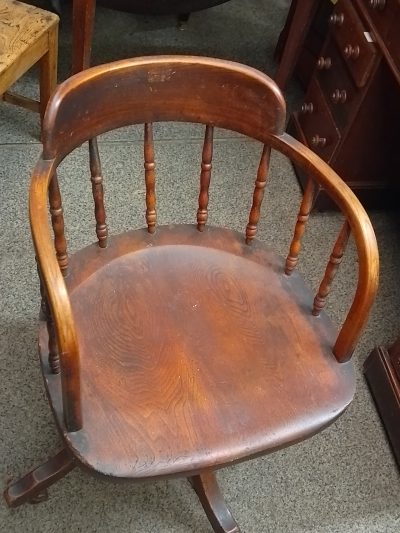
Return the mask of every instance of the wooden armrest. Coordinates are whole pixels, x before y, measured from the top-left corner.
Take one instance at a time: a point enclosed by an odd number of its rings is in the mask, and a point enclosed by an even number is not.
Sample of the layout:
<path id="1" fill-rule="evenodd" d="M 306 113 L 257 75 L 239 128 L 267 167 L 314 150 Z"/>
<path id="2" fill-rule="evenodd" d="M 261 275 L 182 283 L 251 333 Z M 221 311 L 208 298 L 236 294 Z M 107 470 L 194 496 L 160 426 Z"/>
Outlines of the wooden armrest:
<path id="1" fill-rule="evenodd" d="M 48 187 L 55 171 L 55 160 L 44 160 L 40 158 L 36 166 L 32 176 L 29 197 L 29 209 L 31 229 L 36 255 L 55 325 L 59 352 L 60 356 L 64 419 L 68 431 L 77 431 L 82 427 L 80 397 L 80 374 L 79 355 L 75 324 L 69 298 L 64 280 L 57 261 L 49 228 L 47 203 Z"/>
<path id="2" fill-rule="evenodd" d="M 344 214 L 350 225 L 354 238 L 357 250 L 359 267 L 357 289 L 351 306 L 342 326 L 333 349 L 334 354 L 341 363 L 350 359 L 364 327 L 378 287 L 379 271 L 379 256 L 377 243 L 374 231 L 369 218 L 362 205 L 355 195 L 342 179 L 318 156 L 304 145 L 289 135 L 285 133 L 279 136 L 273 135 L 271 145 L 283 153 L 304 170 L 306 174 L 322 186 Z"/>

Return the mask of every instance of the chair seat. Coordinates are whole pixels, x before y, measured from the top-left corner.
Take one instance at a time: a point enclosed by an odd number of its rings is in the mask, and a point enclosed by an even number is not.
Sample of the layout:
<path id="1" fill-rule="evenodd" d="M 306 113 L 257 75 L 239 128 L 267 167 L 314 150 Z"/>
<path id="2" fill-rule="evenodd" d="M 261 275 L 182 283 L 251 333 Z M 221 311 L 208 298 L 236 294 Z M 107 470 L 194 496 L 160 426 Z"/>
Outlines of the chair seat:
<path id="1" fill-rule="evenodd" d="M 40 326 L 40 344 L 43 370 L 51 401 L 68 445 L 81 462 L 100 473 L 121 477 L 142 478 L 176 475 L 186 475 L 277 449 L 308 437 L 336 419 L 352 400 L 355 387 L 354 371 L 351 363 L 338 364 L 331 351 L 336 332 L 324 313 L 319 317 L 311 316 L 312 295 L 297 272 L 289 277 L 284 274 L 282 259 L 258 241 L 247 247 L 241 234 L 225 229 L 208 227 L 201 233 L 192 225 L 159 227 L 153 236 L 143 229 L 113 237 L 105 250 L 94 244 L 71 257 L 70 273 L 66 280 L 75 319 L 80 349 L 83 427 L 79 432 L 66 433 L 63 423 L 59 376 L 50 374 L 47 363 L 47 335 L 45 323 Z"/>

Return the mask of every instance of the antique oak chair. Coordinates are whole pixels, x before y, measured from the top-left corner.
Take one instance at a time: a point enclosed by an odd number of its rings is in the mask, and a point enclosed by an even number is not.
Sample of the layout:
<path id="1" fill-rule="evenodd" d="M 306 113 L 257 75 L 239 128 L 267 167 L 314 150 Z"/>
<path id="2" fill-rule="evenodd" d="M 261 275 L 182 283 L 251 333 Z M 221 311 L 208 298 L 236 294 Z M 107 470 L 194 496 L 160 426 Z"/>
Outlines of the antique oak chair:
<path id="1" fill-rule="evenodd" d="M 12 507 L 42 498 L 45 489 L 76 466 L 108 476 L 141 480 L 177 476 L 188 478 L 197 493 L 215 531 L 239 531 L 219 491 L 214 471 L 218 468 L 291 445 L 313 435 L 333 422 L 352 401 L 356 385 L 351 358 L 377 289 L 378 257 L 375 235 L 368 217 L 353 193 L 321 159 L 285 132 L 285 102 L 275 83 L 257 70 L 226 61 L 198 57 L 162 56 L 126 60 L 89 69 L 70 78 L 57 89 L 49 104 L 44 121 L 43 152 L 32 175 L 29 201 L 31 226 L 42 286 L 39 344 L 41 365 L 48 396 L 64 445 L 60 453 L 5 489 L 6 502 Z M 191 225 L 156 226 L 155 164 L 152 123 L 162 121 L 205 123 L 197 215 Z M 102 179 L 96 137 L 106 131 L 139 122 L 144 124 L 145 228 L 109 237 L 106 223 Z M 207 225 L 214 127 L 230 129 L 262 142 L 262 151 L 254 188 L 245 201 L 251 206 L 245 233 Z M 289 157 L 310 176 L 301 205 L 286 261 L 255 238 L 272 147 Z M 97 242 L 68 257 L 56 169 L 65 156 L 89 139 Z M 295 269 L 315 186 L 323 186 L 346 216 L 315 297 Z M 338 333 L 322 307 L 351 232 L 358 252 L 358 282 L 354 299 Z M 54 239 L 53 244 L 48 221 L 47 196 L 49 200 Z"/>

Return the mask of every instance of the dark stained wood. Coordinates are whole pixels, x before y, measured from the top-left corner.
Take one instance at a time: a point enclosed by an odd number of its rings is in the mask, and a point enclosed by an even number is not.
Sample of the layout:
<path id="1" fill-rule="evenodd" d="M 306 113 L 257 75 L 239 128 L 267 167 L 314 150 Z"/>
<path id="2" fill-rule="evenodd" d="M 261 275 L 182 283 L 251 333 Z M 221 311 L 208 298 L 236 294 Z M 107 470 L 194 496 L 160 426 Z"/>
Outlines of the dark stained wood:
<path id="1" fill-rule="evenodd" d="M 98 243 L 101 248 L 105 248 L 107 244 L 108 231 L 106 223 L 106 216 L 104 202 L 103 180 L 100 160 L 98 148 L 97 139 L 91 139 L 89 142 L 90 168 L 91 173 L 92 191 L 95 206 L 96 234 L 98 239 Z"/>
<path id="2" fill-rule="evenodd" d="M 73 0 L 72 54 L 72 73 L 74 74 L 88 68 L 90 64 L 96 5 L 96 0 Z M 141 13 L 154 14 L 180 14 L 182 20 L 188 19 L 190 12 L 205 9 L 225 2 L 228 0 L 153 0 L 149 1 L 137 0 L 113 0 L 111 3 L 104 0 L 99 3 L 114 9 L 119 9 Z"/>
<path id="3" fill-rule="evenodd" d="M 94 20 L 96 4 L 96 0 L 73 0 L 73 12 L 72 35 L 72 73 L 74 74 L 81 71 L 90 66 L 90 62 L 94 24 Z"/>
<path id="4" fill-rule="evenodd" d="M 57 176 L 55 172 L 50 182 L 48 190 L 49 196 L 50 211 L 52 224 L 54 235 L 54 245 L 56 252 L 57 259 L 61 272 L 65 277 L 68 273 L 68 260 L 67 247 L 64 230 L 64 221 L 62 203 Z"/>
<path id="5" fill-rule="evenodd" d="M 9 507 L 16 507 L 27 502 L 38 503 L 44 499 L 41 496 L 46 489 L 70 472 L 76 465 L 72 454 L 65 448 L 57 454 L 44 463 L 27 474 L 22 478 L 15 482 L 10 483 L 4 491 L 4 495 L 6 502 Z"/>
<path id="6" fill-rule="evenodd" d="M 204 472 L 203 474 L 191 477 L 190 481 L 194 489 L 215 532 L 222 533 L 240 533 L 240 530 L 224 500 L 217 482 L 216 475 L 212 472 Z"/>
<path id="7" fill-rule="evenodd" d="M 298 263 L 298 259 L 301 247 L 301 240 L 304 233 L 307 221 L 308 221 L 312 206 L 315 188 L 315 184 L 312 179 L 309 179 L 306 187 L 303 196 L 300 208 L 295 227 L 294 234 L 286 261 L 285 270 L 286 275 L 290 275 Z"/>
<path id="8" fill-rule="evenodd" d="M 257 232 L 257 227 L 260 216 L 260 211 L 267 179 L 270 156 L 270 147 L 264 146 L 258 169 L 253 196 L 253 201 L 249 217 L 249 221 L 246 228 L 246 243 L 250 244 L 255 237 Z"/>
<path id="9" fill-rule="evenodd" d="M 199 205 L 197 213 L 197 227 L 199 231 L 203 231 L 208 218 L 209 187 L 210 183 L 212 167 L 213 145 L 213 127 L 209 125 L 206 126 L 202 155 L 201 169 L 200 182 Z"/>
<path id="10" fill-rule="evenodd" d="M 139 13 L 156 15 L 175 14 L 189 13 L 200 10 L 207 9 L 226 2 L 229 0 L 99 0 L 100 4 L 111 8 L 118 9 L 135 13 Z"/>
<path id="11" fill-rule="evenodd" d="M 378 255 L 373 228 L 362 206 L 336 173 L 314 153 L 283 132 L 286 108 L 281 94 L 272 80 L 255 70 L 226 61 L 188 57 L 147 57 L 96 67 L 73 77 L 61 85 L 51 100 L 44 123 L 44 150 L 32 175 L 29 205 L 33 242 L 56 332 L 61 372 L 53 375 L 48 363 L 48 328 L 43 315 L 40 323 L 39 340 L 42 369 L 51 405 L 66 446 L 80 464 L 92 471 L 119 478 L 149 479 L 174 476 L 201 476 L 225 465 L 276 450 L 307 438 L 333 422 L 346 408 L 354 395 L 355 377 L 350 358 L 365 323 L 377 289 Z M 61 214 L 54 173 L 67 152 L 101 133 L 131 123 L 149 124 L 163 120 L 192 121 L 208 125 L 203 155 L 205 173 L 211 170 L 211 128 L 218 125 L 247 135 L 291 158 L 310 178 L 310 192 L 303 201 L 300 218 L 309 213 L 313 184 L 324 188 L 348 219 L 357 251 L 359 274 L 354 300 L 338 334 L 324 311 L 317 318 L 311 314 L 313 295 L 297 272 L 285 275 L 285 261 L 254 238 L 248 247 L 244 234 L 207 225 L 199 232 L 196 224 L 159 226 L 153 234 L 146 228 L 113 236 L 106 248 L 100 248 L 97 243 L 75 253 L 70 259 L 68 276 L 63 277 L 50 234 L 46 201 L 49 187 L 56 201 L 52 201 L 53 217 Z M 151 193 L 154 185 L 151 128 L 147 125 L 145 134 L 146 190 Z M 214 481 L 208 477 L 209 511 L 222 516 L 225 508 L 217 502 Z M 269 148 L 264 150 L 258 182 L 264 176 Z M 256 185 L 253 216 L 262 199 Z M 297 230 L 292 256 L 298 255 L 300 235 Z M 146 207 L 151 212 L 156 207 L 150 193 Z M 200 197 L 200 209 L 207 210 L 207 198 Z M 59 218 L 54 233 L 62 234 Z M 208 184 L 208 176 L 203 176 L 203 192 Z"/>
<path id="12" fill-rule="evenodd" d="M 146 221 L 149 233 L 154 233 L 156 226 L 156 206 L 155 183 L 155 175 L 154 146 L 152 124 L 147 122 L 144 127 L 144 160 L 146 192 Z"/>
<path id="13" fill-rule="evenodd" d="M 371 353 L 365 362 L 364 367 L 365 376 L 379 412 L 395 457 L 400 469 L 400 375 L 399 371 L 400 365 L 400 341 L 398 338 L 394 344 L 388 348 L 383 346 L 376 347 Z"/>
<path id="14" fill-rule="evenodd" d="M 314 316 L 319 316 L 321 310 L 325 307 L 326 299 L 329 294 L 331 286 L 342 259 L 350 234 L 350 226 L 346 220 L 343 225 L 336 241 L 331 255 L 322 281 L 317 294 L 314 300 L 312 312 Z"/>
<path id="15" fill-rule="evenodd" d="M 293 72 L 310 25 L 314 14 L 318 6 L 317 0 L 293 0 L 290 9 L 286 23 L 277 45 L 277 53 L 280 57 L 279 65 L 275 74 L 274 78 L 276 82 L 281 89 L 285 88 L 288 81 Z"/>
<path id="16" fill-rule="evenodd" d="M 399 182 L 397 169 L 400 163 L 400 152 L 396 149 L 400 141 L 400 131 L 392 117 L 400 115 L 400 33 L 398 29 L 400 6 L 398 0 L 386 0 L 382 8 L 378 3 L 361 0 L 341 1 L 334 6 L 329 30 L 324 31 L 316 16 L 311 25 L 311 35 L 306 40 L 319 40 L 319 49 L 316 53 L 311 81 L 306 84 L 306 94 L 303 105 L 314 104 L 314 114 L 303 114 L 300 108 L 291 116 L 288 131 L 315 151 L 339 174 L 356 194 L 366 208 L 395 208 Z M 335 208 L 324 190 L 320 189 L 316 195 L 314 208 L 322 210 Z M 331 67 L 327 69 L 318 69 L 318 56 L 331 58 Z M 320 144 L 313 144 L 312 139 L 316 134 L 327 139 L 324 147 Z M 301 59 L 298 70 L 310 72 L 306 60 Z M 301 184 L 305 185 L 306 179 L 296 167 Z M 304 50 L 301 55 L 308 58 L 309 50 Z M 329 13 L 325 13 L 323 18 L 328 22 Z M 374 150 L 365 150 L 365 146 L 373 146 Z M 329 142 L 329 137 L 335 138 L 337 142 Z M 301 78 L 305 77 L 304 72 L 300 72 Z"/>

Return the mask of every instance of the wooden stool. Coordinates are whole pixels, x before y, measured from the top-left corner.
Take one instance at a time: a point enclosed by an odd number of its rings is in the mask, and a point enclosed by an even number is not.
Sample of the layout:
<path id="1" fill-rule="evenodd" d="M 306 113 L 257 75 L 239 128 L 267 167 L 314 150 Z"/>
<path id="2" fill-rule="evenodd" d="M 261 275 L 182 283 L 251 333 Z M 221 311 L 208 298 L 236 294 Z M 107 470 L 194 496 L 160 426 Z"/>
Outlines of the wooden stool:
<path id="1" fill-rule="evenodd" d="M 55 88 L 57 81 L 57 64 L 58 16 L 44 10 L 13 0 L 0 0 L 0 99 L 40 113 L 42 119 L 51 93 Z M 40 102 L 7 91 L 11 85 L 16 81 L 38 61 L 40 68 Z"/>

